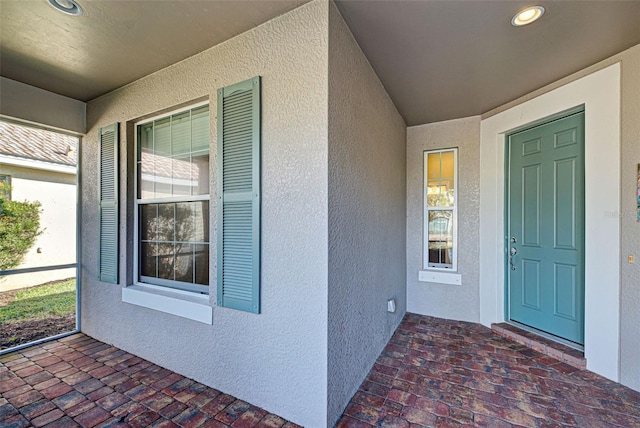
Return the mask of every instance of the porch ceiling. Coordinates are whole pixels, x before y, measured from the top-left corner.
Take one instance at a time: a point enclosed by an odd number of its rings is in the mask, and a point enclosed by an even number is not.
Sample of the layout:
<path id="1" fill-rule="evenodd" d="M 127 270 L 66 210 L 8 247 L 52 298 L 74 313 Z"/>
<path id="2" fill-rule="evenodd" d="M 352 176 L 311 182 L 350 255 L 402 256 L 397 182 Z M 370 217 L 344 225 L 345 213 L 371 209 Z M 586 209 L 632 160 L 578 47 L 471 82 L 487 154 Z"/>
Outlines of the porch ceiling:
<path id="1" fill-rule="evenodd" d="M 232 1 L 206 0 L 141 1 L 121 0 L 77 0 L 84 10 L 84 15 L 77 17 L 64 15 L 48 5 L 48 0 L 0 0 L 0 75 L 56 93 L 83 101 L 87 101 L 209 48 L 306 3 L 309 0 L 288 0 L 266 1 L 254 0 Z"/>
<path id="2" fill-rule="evenodd" d="M 640 42 L 640 1 L 461 1 L 369 1 L 337 0 L 338 7 L 408 125 L 413 125 L 480 114 L 621 51 Z M 82 17 L 70 17 L 57 12 L 43 0 L 1 0 L 0 5 L 0 75 L 82 101 L 89 100 L 208 48 L 303 4 L 306 0 L 224 1 L 215 0 L 131 1 L 78 0 L 86 12 Z M 530 4 L 542 4 L 548 11 L 539 22 L 520 28 L 511 27 L 510 20 L 515 13 Z"/>
<path id="3" fill-rule="evenodd" d="M 400 1 L 384 1 L 374 2 L 338 0 L 337 4 L 354 35 L 408 125 L 415 125 L 481 114 L 635 45 L 640 43 L 640 1 Z M 530 5 L 542 5 L 547 11 L 540 20 L 527 26 L 516 28 L 510 22 L 515 13 Z"/>

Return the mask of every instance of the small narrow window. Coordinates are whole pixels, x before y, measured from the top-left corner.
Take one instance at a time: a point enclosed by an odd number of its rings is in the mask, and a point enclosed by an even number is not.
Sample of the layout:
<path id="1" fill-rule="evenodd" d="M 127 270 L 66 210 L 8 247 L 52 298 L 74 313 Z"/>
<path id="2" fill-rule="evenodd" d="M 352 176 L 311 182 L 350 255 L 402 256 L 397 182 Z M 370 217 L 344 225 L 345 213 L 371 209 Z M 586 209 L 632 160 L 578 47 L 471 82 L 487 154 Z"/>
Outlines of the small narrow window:
<path id="1" fill-rule="evenodd" d="M 457 149 L 446 149 L 446 150 L 424 151 L 424 246 L 423 265 L 425 269 L 439 269 L 457 271 Z"/>
<path id="2" fill-rule="evenodd" d="M 137 124 L 137 151 L 136 174 L 137 195 L 136 199 L 137 231 L 137 282 L 157 285 L 208 294 L 209 288 L 209 147 L 210 138 L 209 123 L 209 105 L 204 105 L 153 120 Z"/>
<path id="3" fill-rule="evenodd" d="M 9 175 L 0 175 L 0 199 L 9 200 L 11 200 L 11 176 Z"/>

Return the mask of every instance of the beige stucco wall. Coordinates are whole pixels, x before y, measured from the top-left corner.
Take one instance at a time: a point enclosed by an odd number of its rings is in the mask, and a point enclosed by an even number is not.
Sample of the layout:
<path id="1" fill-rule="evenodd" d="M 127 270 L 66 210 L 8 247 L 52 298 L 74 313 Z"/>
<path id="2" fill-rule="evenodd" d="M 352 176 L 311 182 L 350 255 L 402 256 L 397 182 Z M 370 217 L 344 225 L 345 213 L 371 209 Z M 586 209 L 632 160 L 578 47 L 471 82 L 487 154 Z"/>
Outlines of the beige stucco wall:
<path id="1" fill-rule="evenodd" d="M 86 106 L 84 102 L 63 96 L 10 79 L 0 76 L 0 115 L 54 128 L 79 134 L 85 133 L 86 128 Z"/>
<path id="2" fill-rule="evenodd" d="M 83 142 L 83 219 L 82 330 L 90 335 L 309 427 L 326 426 L 327 386 L 327 84 L 328 3 L 319 1 L 310 3 L 221 44 L 88 103 L 87 111 L 88 133 Z M 121 302 L 121 289 L 131 282 L 132 223 L 126 221 L 131 217 L 133 145 L 132 132 L 125 132 L 125 123 L 204 97 L 209 99 L 211 107 L 210 211 L 211 215 L 210 302 L 214 307 L 213 326 Z M 262 75 L 262 229 L 261 314 L 257 315 L 215 306 L 217 218 L 216 193 L 216 89 L 256 76 Z M 114 122 L 121 122 L 120 193 L 120 285 L 101 283 L 97 280 L 97 197 L 98 128 Z"/>
<path id="3" fill-rule="evenodd" d="M 328 423 L 333 424 L 340 415 L 390 338 L 405 313 L 405 247 L 405 143 L 406 125 L 332 2 L 329 11 L 329 141 L 329 180 L 328 184 L 329 246 L 328 387 Z M 387 312 L 387 299 L 395 299 L 397 306 L 395 314 Z"/>
<path id="4" fill-rule="evenodd" d="M 637 211 L 637 176 L 640 163 L 640 44 L 622 55 L 622 106 L 621 157 L 621 248 L 621 346 L 620 377 L 622 383 L 640 391 L 640 319 L 640 224 Z M 635 255 L 635 264 L 628 264 L 628 255 Z"/>
<path id="5" fill-rule="evenodd" d="M 411 127 L 407 129 L 407 305 L 408 312 L 475 322 L 479 321 L 479 188 L 480 166 L 479 156 L 480 142 L 480 117 L 472 117 Z M 424 179 L 423 152 L 429 150 L 447 149 L 458 148 L 458 240 L 458 272 L 461 276 L 461 285 L 442 284 L 418 281 L 418 276 L 423 267 L 423 193 Z"/>
<path id="6" fill-rule="evenodd" d="M 621 288 L 620 311 L 620 382 L 639 391 L 640 389 L 640 322 L 640 261 L 640 224 L 637 220 L 636 198 L 637 169 L 640 161 L 640 90 L 640 44 L 621 53 L 496 109 L 483 115 L 483 120 L 585 76 L 619 62 L 621 66 L 621 147 L 620 208 L 618 212 L 608 214 L 619 215 L 621 232 L 620 247 L 621 260 L 619 266 L 603 266 L 602 269 L 620 269 Z M 635 255 L 636 259 L 634 264 L 628 263 L 628 255 Z"/>
<path id="7" fill-rule="evenodd" d="M 16 269 L 51 266 L 65 264 L 76 263 L 76 175 L 30 168 L 0 163 L 0 175 L 11 175 L 12 201 L 39 201 L 41 205 L 40 225 L 43 232 L 37 239 L 33 247 L 28 251 L 23 262 Z M 76 269 L 62 269 L 51 271 L 13 275 L 0 277 L 0 291 L 37 285 L 52 281 L 76 277 Z"/>

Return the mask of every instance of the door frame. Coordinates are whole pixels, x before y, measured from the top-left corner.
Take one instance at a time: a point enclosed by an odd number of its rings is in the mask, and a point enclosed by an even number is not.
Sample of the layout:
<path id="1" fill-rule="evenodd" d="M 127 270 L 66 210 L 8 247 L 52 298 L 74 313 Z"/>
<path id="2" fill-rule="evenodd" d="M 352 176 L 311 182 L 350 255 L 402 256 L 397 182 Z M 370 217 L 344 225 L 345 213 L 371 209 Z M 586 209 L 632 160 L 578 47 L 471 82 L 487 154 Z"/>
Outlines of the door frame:
<path id="1" fill-rule="evenodd" d="M 584 350 L 584 346 L 555 335 L 533 327 L 527 326 L 516 321 L 511 320 L 510 311 L 510 298 L 509 249 L 511 245 L 509 241 L 510 231 L 510 221 L 509 210 L 511 205 L 510 196 L 510 153 L 509 136 L 519 132 L 531 129 L 540 126 L 544 126 L 558 120 L 563 119 L 576 114 L 585 112 L 584 104 L 571 109 L 564 111 L 534 122 L 523 125 L 504 134 L 504 216 L 504 308 L 504 313 L 505 321 L 516 324 L 519 328 L 532 332 L 546 338 L 566 345 L 579 350 Z M 584 243 L 583 244 L 583 262 L 582 260 L 583 279 L 585 276 Z M 586 187 L 582 193 L 583 203 L 586 196 Z M 583 297 L 586 290 L 586 283 L 581 284 L 585 289 L 583 292 Z M 584 336 L 584 330 L 585 326 L 583 321 L 582 331 Z M 584 140 L 582 149 L 584 152 L 585 146 Z M 583 298 L 583 315 L 585 302 Z M 586 221 L 583 217 L 583 227 Z"/>
<path id="2" fill-rule="evenodd" d="M 585 354 L 588 369 L 615 381 L 619 381 L 620 333 L 620 163 L 620 62 L 561 86 L 554 84 L 552 89 L 546 88 L 519 100 L 520 104 L 481 120 L 480 174 L 480 321 L 486 326 L 506 320 L 504 293 L 505 185 L 505 135 L 522 127 L 544 122 L 549 118 L 584 105 L 585 114 Z"/>

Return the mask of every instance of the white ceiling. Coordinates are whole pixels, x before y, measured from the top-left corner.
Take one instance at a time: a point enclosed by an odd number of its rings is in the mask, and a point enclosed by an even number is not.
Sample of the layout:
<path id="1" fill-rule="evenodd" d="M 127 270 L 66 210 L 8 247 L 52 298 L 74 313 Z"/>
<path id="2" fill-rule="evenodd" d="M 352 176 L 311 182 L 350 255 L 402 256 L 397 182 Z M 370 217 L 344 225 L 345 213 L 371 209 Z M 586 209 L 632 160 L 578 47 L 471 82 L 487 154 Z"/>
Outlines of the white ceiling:
<path id="1" fill-rule="evenodd" d="M 640 0 L 622 1 L 468 1 L 338 0 L 337 4 L 360 45 L 407 123 L 412 125 L 480 114 L 636 44 L 640 43 Z M 0 0 L 0 75 L 76 99 L 86 101 L 204 50 L 303 4 L 304 0 L 259 1 L 181 0 L 166 1 L 78 0 L 86 12 L 81 18 L 63 15 L 48 5 L 46 0 Z M 516 29 L 509 24 L 512 16 L 523 7 L 539 3 L 548 10 L 541 20 L 529 26 Z"/>

